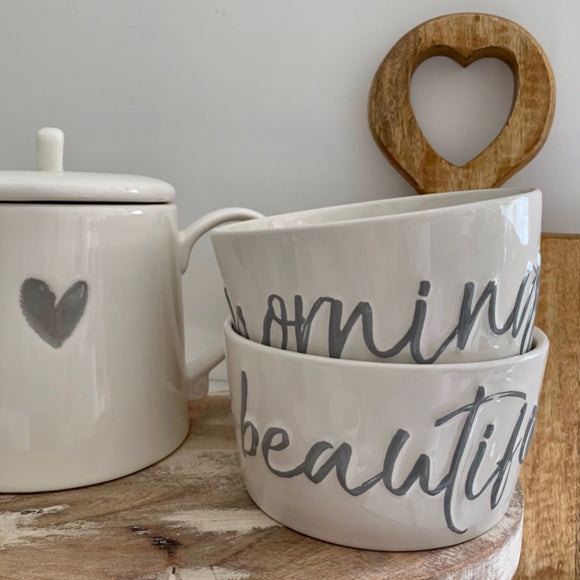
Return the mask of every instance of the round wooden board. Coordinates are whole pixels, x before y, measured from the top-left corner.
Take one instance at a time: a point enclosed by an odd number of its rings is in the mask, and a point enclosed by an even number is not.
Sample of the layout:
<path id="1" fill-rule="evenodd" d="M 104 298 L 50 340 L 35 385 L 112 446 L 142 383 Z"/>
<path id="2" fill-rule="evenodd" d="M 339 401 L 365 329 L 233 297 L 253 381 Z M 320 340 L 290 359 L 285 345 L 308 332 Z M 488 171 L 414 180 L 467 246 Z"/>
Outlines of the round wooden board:
<path id="1" fill-rule="evenodd" d="M 217 395 L 191 406 L 193 425 L 189 438 L 174 454 L 148 469 L 115 481 L 87 488 L 39 494 L 0 495 L 0 578 L 167 580 L 324 579 L 342 580 L 407 579 L 471 579 L 502 580 L 512 578 L 517 566 L 521 545 L 523 510 L 523 491 L 518 487 L 506 516 L 493 530 L 474 540 L 449 548 L 422 552 L 392 553 L 355 550 L 318 541 L 284 528 L 257 509 L 245 491 L 239 469 L 234 430 L 227 395 Z"/>

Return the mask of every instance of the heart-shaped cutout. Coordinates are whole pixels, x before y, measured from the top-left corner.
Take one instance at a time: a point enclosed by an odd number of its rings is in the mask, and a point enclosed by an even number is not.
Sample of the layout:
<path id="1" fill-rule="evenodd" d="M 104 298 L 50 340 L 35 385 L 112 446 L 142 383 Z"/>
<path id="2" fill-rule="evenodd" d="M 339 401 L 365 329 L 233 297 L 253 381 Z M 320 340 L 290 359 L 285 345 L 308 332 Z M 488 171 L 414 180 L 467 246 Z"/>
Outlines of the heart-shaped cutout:
<path id="1" fill-rule="evenodd" d="M 430 145 L 446 160 L 457 167 L 461 167 L 482 152 L 500 133 L 509 118 L 514 97 L 514 78 L 511 70 L 504 62 L 494 58 L 483 58 L 466 67 L 462 67 L 449 57 L 432 57 L 418 66 L 412 77 L 410 93 L 411 105 L 420 128 Z"/>
<path id="2" fill-rule="evenodd" d="M 55 349 L 61 347 L 65 341 L 73 333 L 85 310 L 88 296 L 88 284 L 84 281 L 77 281 L 65 292 L 57 304 L 55 295 L 44 281 L 34 278 L 28 278 L 22 284 L 20 294 L 20 303 L 22 311 L 28 323 L 43 340 Z"/>
<path id="3" fill-rule="evenodd" d="M 526 30 L 513 22 L 497 16 L 475 13 L 461 13 L 443 16 L 426 22 L 411 31 L 398 41 L 385 58 L 376 73 L 371 87 L 368 110 L 370 127 L 376 142 L 387 158 L 419 193 L 496 187 L 504 182 L 536 155 L 547 138 L 553 119 L 555 103 L 555 80 L 550 64 L 540 45 Z M 412 109 L 410 98 L 410 87 L 413 74 L 420 64 L 433 56 L 447 56 L 464 67 L 480 59 L 491 57 L 505 62 L 513 72 L 515 83 L 514 99 L 509 118 L 499 134 L 487 148 L 470 161 L 459 167 L 442 158 L 429 143 L 422 132 Z"/>

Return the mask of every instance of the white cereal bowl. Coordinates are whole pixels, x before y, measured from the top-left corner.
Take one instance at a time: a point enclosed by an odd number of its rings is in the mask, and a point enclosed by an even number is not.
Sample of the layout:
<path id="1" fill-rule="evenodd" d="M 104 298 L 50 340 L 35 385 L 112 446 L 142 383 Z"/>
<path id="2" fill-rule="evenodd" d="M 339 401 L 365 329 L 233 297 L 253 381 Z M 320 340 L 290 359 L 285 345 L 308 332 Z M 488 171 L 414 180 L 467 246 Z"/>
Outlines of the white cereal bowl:
<path id="1" fill-rule="evenodd" d="M 221 227 L 212 232 L 212 242 L 223 278 L 227 298 L 237 331 L 256 342 L 286 350 L 344 359 L 408 363 L 462 363 L 510 357 L 527 351 L 531 343 L 539 285 L 542 194 L 538 189 L 501 188 L 386 199 L 284 214 Z"/>
<path id="2" fill-rule="evenodd" d="M 438 548 L 470 540 L 495 526 L 506 512 L 534 430 L 537 406 L 550 342 L 541 330 L 535 329 L 532 349 L 525 354 L 488 362 L 430 365 L 372 363 L 305 355 L 261 345 L 236 334 L 229 320 L 225 327 L 226 352 L 233 413 L 243 476 L 250 497 L 266 514 L 294 530 L 325 541 L 362 549 L 402 551 Z"/>

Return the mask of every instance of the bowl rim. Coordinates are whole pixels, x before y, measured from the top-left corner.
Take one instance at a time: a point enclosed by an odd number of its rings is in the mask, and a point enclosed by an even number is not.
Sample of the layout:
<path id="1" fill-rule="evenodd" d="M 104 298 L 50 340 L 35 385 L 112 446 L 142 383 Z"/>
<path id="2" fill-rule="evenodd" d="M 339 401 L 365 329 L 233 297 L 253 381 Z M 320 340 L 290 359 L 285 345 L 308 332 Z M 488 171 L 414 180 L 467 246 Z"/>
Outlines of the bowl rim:
<path id="1" fill-rule="evenodd" d="M 367 225 L 379 222 L 405 219 L 406 220 L 427 217 L 434 217 L 440 214 L 448 214 L 454 209 L 454 213 L 487 205 L 509 204 L 520 198 L 527 196 L 542 196 L 541 190 L 536 187 L 505 187 L 447 192 L 433 194 L 400 196 L 376 200 L 322 207 L 267 216 L 242 222 L 231 223 L 217 227 L 211 233 L 212 240 L 229 236 L 276 235 L 342 228 L 359 224 Z M 409 203 L 418 205 L 416 210 L 412 208 L 396 213 L 355 217 L 350 218 L 346 217 L 334 219 L 321 223 L 311 222 L 274 225 L 279 221 L 307 219 L 312 216 L 317 216 L 352 210 L 362 210 L 371 211 L 377 207 L 396 208 Z M 421 209 L 421 204 L 427 197 L 443 204 Z M 460 199 L 459 203 L 446 205 L 444 201 Z M 478 200 L 478 195 L 487 196 Z"/>
<path id="2" fill-rule="evenodd" d="M 305 354 L 265 345 L 251 340 L 241 335 L 234 330 L 231 316 L 226 319 L 224 326 L 224 336 L 226 343 L 226 354 L 228 341 L 239 344 L 244 344 L 243 348 L 248 348 L 263 355 L 292 360 L 309 361 L 313 364 L 324 364 L 340 367 L 354 367 L 372 369 L 382 368 L 418 372 L 431 372 L 435 369 L 441 372 L 448 372 L 460 370 L 481 370 L 524 363 L 531 359 L 546 357 L 549 349 L 549 340 L 546 334 L 538 327 L 534 327 L 532 345 L 528 352 L 513 356 L 481 361 L 467 362 L 423 364 L 399 362 L 363 361 L 359 360 L 334 358 L 311 354 Z"/>

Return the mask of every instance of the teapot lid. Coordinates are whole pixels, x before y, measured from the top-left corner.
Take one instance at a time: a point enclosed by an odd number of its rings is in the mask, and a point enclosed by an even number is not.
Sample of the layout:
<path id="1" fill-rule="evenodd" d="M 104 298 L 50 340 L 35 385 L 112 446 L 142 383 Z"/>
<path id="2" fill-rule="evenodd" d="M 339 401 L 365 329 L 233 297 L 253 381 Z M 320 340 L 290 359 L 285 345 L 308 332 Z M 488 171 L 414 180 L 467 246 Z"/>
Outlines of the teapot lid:
<path id="1" fill-rule="evenodd" d="M 64 135 L 60 129 L 45 127 L 38 132 L 36 142 L 36 171 L 0 171 L 0 202 L 62 202 L 153 203 L 169 203 L 175 198 L 175 189 L 168 183 L 155 178 L 133 175 L 80 172 L 68 172 L 63 170 L 63 157 Z"/>

